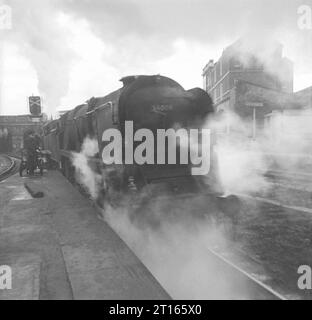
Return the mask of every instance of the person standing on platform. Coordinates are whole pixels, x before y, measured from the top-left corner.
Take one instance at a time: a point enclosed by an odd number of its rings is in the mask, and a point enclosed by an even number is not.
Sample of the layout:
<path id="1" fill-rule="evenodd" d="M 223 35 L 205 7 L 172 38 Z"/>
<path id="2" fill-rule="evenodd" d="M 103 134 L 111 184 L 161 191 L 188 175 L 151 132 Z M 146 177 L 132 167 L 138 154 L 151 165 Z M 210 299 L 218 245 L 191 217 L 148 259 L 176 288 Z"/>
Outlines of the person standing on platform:
<path id="1" fill-rule="evenodd" d="M 24 146 L 27 152 L 27 170 L 28 170 L 30 175 L 34 175 L 34 172 L 36 165 L 37 140 L 35 136 L 34 132 L 30 132 L 26 138 L 25 140 L 25 144 Z"/>

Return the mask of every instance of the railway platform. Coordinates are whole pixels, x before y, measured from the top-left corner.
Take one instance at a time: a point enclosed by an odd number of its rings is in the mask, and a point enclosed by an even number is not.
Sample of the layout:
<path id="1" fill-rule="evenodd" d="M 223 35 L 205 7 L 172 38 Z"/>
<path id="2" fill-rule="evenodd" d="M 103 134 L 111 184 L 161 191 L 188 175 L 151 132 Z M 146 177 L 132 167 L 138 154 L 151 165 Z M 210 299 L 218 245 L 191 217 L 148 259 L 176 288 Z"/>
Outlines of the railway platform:
<path id="1" fill-rule="evenodd" d="M 12 290 L 0 290 L 0 300 L 7 299 L 39 299 L 43 300 L 52 299 L 96 299 L 105 300 L 116 299 L 120 300 L 129 299 L 170 299 L 170 297 L 148 270 L 128 247 L 106 223 L 98 219 L 96 208 L 92 207 L 89 200 L 84 197 L 57 171 L 45 172 L 43 177 L 21 178 L 17 175 L 12 176 L 0 182 L 0 266 L 6 265 L 12 269 Z M 33 198 L 24 186 L 29 182 L 44 193 L 42 198 Z"/>

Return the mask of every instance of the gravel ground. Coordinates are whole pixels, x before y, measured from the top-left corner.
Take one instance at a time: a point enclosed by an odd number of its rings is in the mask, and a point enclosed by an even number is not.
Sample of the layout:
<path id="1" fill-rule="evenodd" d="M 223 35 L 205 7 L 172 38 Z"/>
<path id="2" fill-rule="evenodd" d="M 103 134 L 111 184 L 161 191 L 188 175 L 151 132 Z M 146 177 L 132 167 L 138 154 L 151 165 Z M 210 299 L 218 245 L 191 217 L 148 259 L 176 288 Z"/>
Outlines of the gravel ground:
<path id="1" fill-rule="evenodd" d="M 298 296 L 302 299 L 312 299 L 312 290 L 299 290 L 297 284 L 299 275 L 297 272 L 299 265 L 308 265 L 312 267 L 312 214 L 304 213 L 296 211 L 284 209 L 280 207 L 263 203 L 248 200 L 242 202 L 242 209 L 237 240 L 242 250 L 248 255 L 256 259 L 264 268 L 268 276 L 274 280 L 277 287 L 282 289 L 283 293 L 294 297 Z"/>

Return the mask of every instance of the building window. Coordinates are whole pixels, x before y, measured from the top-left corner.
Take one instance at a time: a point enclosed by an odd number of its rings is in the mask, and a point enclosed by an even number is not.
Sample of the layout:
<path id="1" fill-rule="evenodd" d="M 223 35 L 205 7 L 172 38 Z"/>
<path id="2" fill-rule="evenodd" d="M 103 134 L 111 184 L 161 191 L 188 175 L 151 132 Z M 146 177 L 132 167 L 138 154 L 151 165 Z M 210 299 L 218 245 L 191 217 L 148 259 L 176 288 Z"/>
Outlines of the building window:
<path id="1" fill-rule="evenodd" d="M 207 76 L 207 80 L 206 78 L 208 88 L 212 87 L 211 86 L 211 78 L 209 73 Z"/>
<path id="2" fill-rule="evenodd" d="M 240 69 L 242 66 L 239 60 L 237 59 L 239 58 L 233 57 L 232 57 L 230 61 L 230 64 L 233 69 Z"/>

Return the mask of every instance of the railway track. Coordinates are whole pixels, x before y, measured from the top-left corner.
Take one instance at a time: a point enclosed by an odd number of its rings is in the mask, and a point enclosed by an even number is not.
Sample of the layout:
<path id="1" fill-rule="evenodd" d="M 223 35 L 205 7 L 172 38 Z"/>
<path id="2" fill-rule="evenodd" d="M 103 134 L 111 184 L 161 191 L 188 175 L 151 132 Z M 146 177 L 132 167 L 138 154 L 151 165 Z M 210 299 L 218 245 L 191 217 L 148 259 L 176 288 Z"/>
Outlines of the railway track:
<path id="1" fill-rule="evenodd" d="M 257 275 L 268 277 L 264 282 L 271 284 L 273 288 L 278 290 L 288 299 L 294 300 L 303 299 L 307 299 L 309 294 L 299 290 L 297 286 L 297 269 L 301 261 L 311 256 L 310 253 L 311 217 L 312 211 L 311 207 L 300 206 L 290 202 L 285 198 L 276 199 L 258 196 L 254 196 L 245 194 L 235 194 L 242 200 L 243 206 L 242 211 L 244 215 L 242 219 L 238 238 L 240 239 L 239 247 L 251 259 L 255 258 L 255 264 L 263 267 L 265 272 L 256 272 Z M 243 264 L 242 269 L 255 271 L 247 267 Z"/>
<path id="2" fill-rule="evenodd" d="M 312 185 L 312 174 L 307 172 L 307 173 L 301 171 L 301 172 L 277 170 L 270 170 L 264 173 L 265 178 L 266 177 L 273 180 L 289 180 L 298 182 L 309 183 Z"/>
<path id="3" fill-rule="evenodd" d="M 211 260 L 216 266 L 220 272 L 224 279 L 228 278 L 228 281 L 231 282 L 234 289 L 234 296 L 229 298 L 238 299 L 263 300 L 287 300 L 287 298 L 272 288 L 267 284 L 263 281 L 262 281 L 255 275 L 245 270 L 240 266 L 239 266 L 228 258 L 222 253 L 218 253 L 216 249 L 208 248 L 207 253 L 210 257 Z"/>
<path id="4" fill-rule="evenodd" d="M 300 172 L 291 172 L 279 170 L 271 170 L 262 173 L 265 178 L 267 178 L 269 185 L 268 189 L 273 187 L 272 192 L 264 193 L 260 192 L 252 194 L 236 192 L 232 192 L 241 199 L 252 200 L 259 203 L 265 203 L 283 209 L 312 214 L 311 200 L 312 196 L 312 174 Z M 283 193 L 278 193 L 277 190 L 288 190 L 290 196 L 283 197 Z M 301 198 L 298 198 L 299 194 Z M 298 197 L 296 198 L 294 194 Z"/>
<path id="5" fill-rule="evenodd" d="M 286 210 L 292 210 L 296 212 L 300 212 L 305 213 L 312 214 L 312 209 L 307 207 L 291 205 L 283 203 L 280 201 L 268 198 L 267 197 L 253 196 L 247 194 L 243 194 L 237 193 L 236 195 L 242 199 L 245 199 L 254 201 L 260 203 L 264 203 L 272 206 L 273 207 L 278 208 L 281 210 L 285 209 Z"/>
<path id="6" fill-rule="evenodd" d="M 2 181 L 6 179 L 10 176 L 14 174 L 18 171 L 18 160 L 14 158 L 7 155 L 2 154 L 1 156 L 0 154 L 0 181 Z"/>

